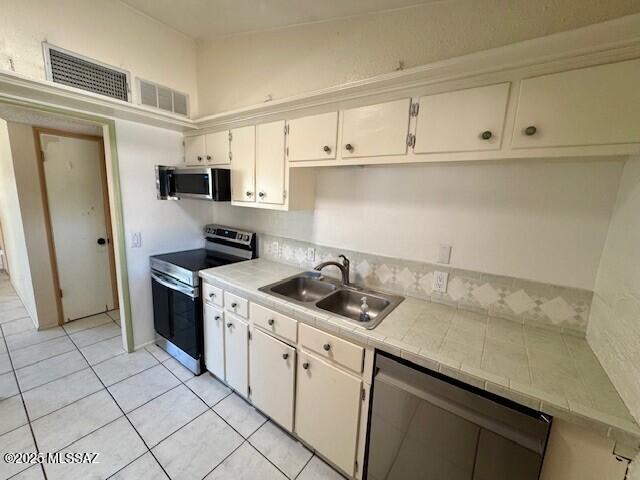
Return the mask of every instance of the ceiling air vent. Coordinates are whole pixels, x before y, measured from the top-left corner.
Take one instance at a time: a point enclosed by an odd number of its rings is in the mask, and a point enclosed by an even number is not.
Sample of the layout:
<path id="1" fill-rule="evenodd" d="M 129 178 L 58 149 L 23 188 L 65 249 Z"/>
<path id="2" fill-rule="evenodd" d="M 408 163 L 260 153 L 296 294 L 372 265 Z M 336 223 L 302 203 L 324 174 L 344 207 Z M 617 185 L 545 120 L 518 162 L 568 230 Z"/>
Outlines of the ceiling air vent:
<path id="1" fill-rule="evenodd" d="M 47 79 L 51 81 L 124 101 L 129 101 L 129 72 L 115 68 L 69 51 L 44 43 L 44 51 Z"/>
<path id="2" fill-rule="evenodd" d="M 140 104 L 182 115 L 188 116 L 189 112 L 187 95 L 149 81 L 137 78 Z"/>

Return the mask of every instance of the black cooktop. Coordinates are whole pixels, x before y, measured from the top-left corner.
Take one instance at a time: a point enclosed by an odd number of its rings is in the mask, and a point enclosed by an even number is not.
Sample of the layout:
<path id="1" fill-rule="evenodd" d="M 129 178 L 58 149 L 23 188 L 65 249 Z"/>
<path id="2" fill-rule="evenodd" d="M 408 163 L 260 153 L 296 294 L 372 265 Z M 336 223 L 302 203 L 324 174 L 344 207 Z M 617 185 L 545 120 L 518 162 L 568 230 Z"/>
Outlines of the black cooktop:
<path id="1" fill-rule="evenodd" d="M 204 248 L 202 249 L 188 250 L 159 255 L 154 255 L 153 258 L 159 260 L 181 267 L 190 271 L 195 272 L 206 269 L 238 262 L 246 259 L 235 256 L 226 254 L 219 252 L 213 252 Z"/>

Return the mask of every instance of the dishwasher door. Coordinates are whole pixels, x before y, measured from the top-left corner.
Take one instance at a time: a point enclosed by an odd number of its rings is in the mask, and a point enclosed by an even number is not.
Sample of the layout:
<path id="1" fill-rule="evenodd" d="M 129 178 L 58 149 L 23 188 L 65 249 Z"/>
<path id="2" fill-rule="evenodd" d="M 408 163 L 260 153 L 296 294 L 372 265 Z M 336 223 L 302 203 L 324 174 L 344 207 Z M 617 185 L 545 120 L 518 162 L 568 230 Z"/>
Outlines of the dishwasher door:
<path id="1" fill-rule="evenodd" d="M 406 480 L 410 479 L 441 480 L 538 480 L 551 423 L 550 417 L 460 382 L 431 371 L 410 365 L 405 360 L 377 353 L 368 438 L 366 472 L 368 480 Z"/>

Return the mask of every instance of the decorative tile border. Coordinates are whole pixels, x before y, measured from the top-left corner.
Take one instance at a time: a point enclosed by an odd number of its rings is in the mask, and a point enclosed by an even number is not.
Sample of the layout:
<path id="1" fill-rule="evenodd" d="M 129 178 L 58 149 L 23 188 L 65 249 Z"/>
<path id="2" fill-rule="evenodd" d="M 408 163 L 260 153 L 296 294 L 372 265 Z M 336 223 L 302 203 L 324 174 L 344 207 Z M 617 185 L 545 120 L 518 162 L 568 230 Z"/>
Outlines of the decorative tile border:
<path id="1" fill-rule="evenodd" d="M 583 337 L 586 331 L 593 292 L 581 289 L 571 288 L 466 270 L 458 269 L 447 266 L 394 258 L 328 247 L 272 235 L 259 234 L 259 253 L 260 257 L 304 268 L 311 268 L 322 261 L 336 260 L 338 255 L 345 254 L 351 261 L 351 271 L 353 282 L 368 287 L 449 305 L 457 308 L 479 312 L 539 327 L 548 328 Z M 433 275 L 436 270 L 449 272 L 447 294 L 432 291 Z M 307 253 L 310 248 L 316 249 L 313 261 L 308 259 Z M 339 276 L 337 269 L 327 269 L 326 274 Z"/>

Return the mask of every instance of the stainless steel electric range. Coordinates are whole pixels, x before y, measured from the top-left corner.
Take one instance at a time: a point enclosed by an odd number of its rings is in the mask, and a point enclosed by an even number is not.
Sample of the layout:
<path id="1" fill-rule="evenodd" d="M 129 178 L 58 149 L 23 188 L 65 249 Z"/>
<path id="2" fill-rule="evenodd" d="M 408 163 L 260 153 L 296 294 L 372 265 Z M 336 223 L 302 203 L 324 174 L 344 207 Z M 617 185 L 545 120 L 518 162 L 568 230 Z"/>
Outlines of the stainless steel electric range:
<path id="1" fill-rule="evenodd" d="M 169 253 L 150 257 L 152 286 L 154 325 L 156 333 L 156 344 L 197 375 L 204 371 L 204 342 L 201 293 L 199 271 L 210 268 L 248 260 L 257 257 L 257 243 L 256 234 L 218 225 L 207 225 L 204 229 L 206 248 Z"/>

